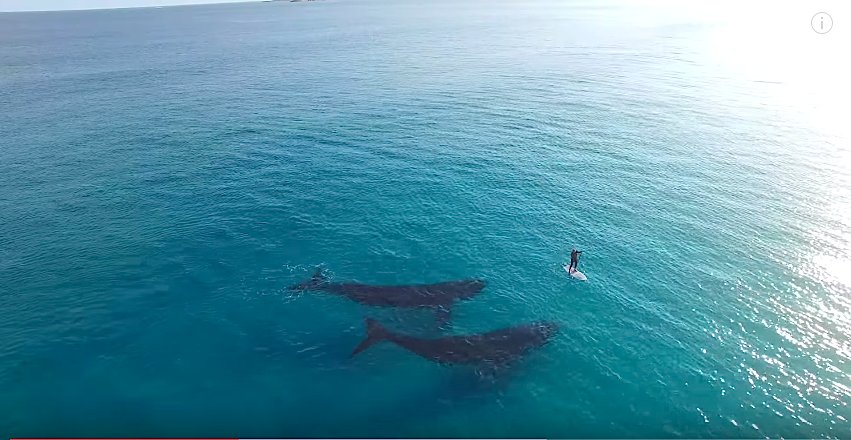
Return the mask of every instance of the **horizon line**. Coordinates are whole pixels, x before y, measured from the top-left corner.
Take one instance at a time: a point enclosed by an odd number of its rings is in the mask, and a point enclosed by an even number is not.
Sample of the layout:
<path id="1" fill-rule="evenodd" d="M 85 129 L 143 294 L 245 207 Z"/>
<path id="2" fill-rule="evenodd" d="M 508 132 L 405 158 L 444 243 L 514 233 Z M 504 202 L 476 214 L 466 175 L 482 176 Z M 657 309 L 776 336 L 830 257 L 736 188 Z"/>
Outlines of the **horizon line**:
<path id="1" fill-rule="evenodd" d="M 145 5 L 125 6 L 103 7 L 86 7 L 66 9 L 20 9 L 10 10 L 0 9 L 0 14 L 29 13 L 69 12 L 101 11 L 116 10 L 139 9 L 153 9 L 198 6 L 220 5 L 246 3 L 273 2 L 290 2 L 287 0 L 208 0 L 198 3 L 179 3 L 160 5 Z"/>

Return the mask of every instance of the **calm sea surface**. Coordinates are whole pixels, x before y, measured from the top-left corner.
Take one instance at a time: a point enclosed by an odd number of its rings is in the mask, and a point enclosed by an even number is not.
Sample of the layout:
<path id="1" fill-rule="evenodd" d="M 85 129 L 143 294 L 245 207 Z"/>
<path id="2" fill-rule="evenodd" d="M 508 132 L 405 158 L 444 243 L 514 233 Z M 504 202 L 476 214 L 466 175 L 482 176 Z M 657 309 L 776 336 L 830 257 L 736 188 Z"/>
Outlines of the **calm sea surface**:
<path id="1" fill-rule="evenodd" d="M 282 2 L 106 11 L 0 14 L 0 436 L 162 436 L 779 437 L 851 437 L 851 138 L 844 101 L 849 70 L 823 57 L 849 35 L 845 28 L 820 36 L 809 28 L 809 9 L 756 22 L 730 22 L 713 7 L 637 6 L 617 1 L 337 1 L 303 3 Z M 370 308 L 322 292 L 293 295 L 284 287 L 306 279 L 317 265 L 324 265 L 334 281 L 411 285 L 480 276 L 489 283 L 480 296 L 456 305 L 449 334 L 475 333 L 542 319 L 562 324 L 558 337 L 494 379 L 482 380 L 469 369 L 439 366 L 385 343 L 350 360 L 368 315 L 399 331 L 437 337 L 431 312 Z M 585 250 L 580 266 L 590 281 L 572 281 L 560 266 L 573 246 Z"/>

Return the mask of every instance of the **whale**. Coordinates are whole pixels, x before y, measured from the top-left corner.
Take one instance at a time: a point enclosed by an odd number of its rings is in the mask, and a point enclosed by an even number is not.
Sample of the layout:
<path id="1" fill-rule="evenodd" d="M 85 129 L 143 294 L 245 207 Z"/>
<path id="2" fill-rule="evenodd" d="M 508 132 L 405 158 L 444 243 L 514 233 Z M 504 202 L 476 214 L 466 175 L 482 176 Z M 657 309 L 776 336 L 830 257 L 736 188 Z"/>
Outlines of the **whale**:
<path id="1" fill-rule="evenodd" d="M 471 279 L 443 282 L 431 284 L 403 285 L 373 285 L 357 283 L 333 283 L 328 281 L 321 269 L 317 269 L 309 280 L 287 287 L 291 291 L 319 291 L 341 296 L 364 305 L 382 307 L 421 308 L 434 308 L 439 322 L 444 323 L 449 320 L 452 306 L 457 300 L 469 299 L 483 290 L 486 284 L 482 279 Z"/>
<path id="2" fill-rule="evenodd" d="M 534 349 L 543 346 L 559 332 L 559 324 L 543 321 L 499 329 L 485 333 L 434 338 L 424 338 L 407 335 L 390 331 L 374 319 L 366 318 L 367 336 L 352 352 L 353 357 L 379 342 L 387 341 L 430 361 L 446 365 L 465 365 L 498 367 L 512 363 Z"/>

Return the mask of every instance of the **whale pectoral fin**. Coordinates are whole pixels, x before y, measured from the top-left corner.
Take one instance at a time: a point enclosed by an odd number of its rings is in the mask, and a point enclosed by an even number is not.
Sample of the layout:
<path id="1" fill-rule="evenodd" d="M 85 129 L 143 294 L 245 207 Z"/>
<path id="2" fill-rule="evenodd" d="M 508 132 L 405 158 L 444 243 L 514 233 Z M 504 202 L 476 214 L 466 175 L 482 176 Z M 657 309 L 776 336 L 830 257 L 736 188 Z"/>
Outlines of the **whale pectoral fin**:
<path id="1" fill-rule="evenodd" d="M 451 317 L 451 306 L 440 306 L 436 307 L 435 312 L 435 316 L 437 323 L 438 327 L 442 328 L 447 325 Z"/>

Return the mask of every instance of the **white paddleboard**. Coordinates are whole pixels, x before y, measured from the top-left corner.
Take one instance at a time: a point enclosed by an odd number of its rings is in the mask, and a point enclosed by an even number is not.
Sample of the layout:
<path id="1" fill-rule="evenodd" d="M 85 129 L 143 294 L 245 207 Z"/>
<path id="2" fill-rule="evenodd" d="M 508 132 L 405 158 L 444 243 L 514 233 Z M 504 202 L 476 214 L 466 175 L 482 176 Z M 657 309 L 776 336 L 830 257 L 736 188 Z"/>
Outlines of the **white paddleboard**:
<path id="1" fill-rule="evenodd" d="M 569 265 L 564 265 L 563 267 L 568 274 L 572 277 L 579 280 L 583 281 L 587 281 L 587 277 L 581 272 L 577 270 L 573 269 L 569 269 Z"/>

